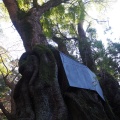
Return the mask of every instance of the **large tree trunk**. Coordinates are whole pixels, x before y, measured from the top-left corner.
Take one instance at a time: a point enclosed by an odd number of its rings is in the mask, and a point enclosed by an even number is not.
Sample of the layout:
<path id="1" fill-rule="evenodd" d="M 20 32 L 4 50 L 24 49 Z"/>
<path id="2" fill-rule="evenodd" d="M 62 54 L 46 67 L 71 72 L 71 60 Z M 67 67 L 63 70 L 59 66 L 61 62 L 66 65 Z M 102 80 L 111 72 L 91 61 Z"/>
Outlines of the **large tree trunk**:
<path id="1" fill-rule="evenodd" d="M 36 8 L 32 8 L 24 17 L 23 19 L 22 17 L 19 23 L 19 27 L 18 30 L 21 37 L 23 41 L 24 47 L 26 50 L 27 51 L 28 51 L 32 50 L 34 46 L 40 44 L 47 45 L 47 41 L 46 38 L 43 33 L 41 24 L 40 23 L 40 18 L 39 18 L 40 16 L 38 14 L 38 10 Z"/>
<path id="2" fill-rule="evenodd" d="M 21 79 L 16 86 L 14 94 L 14 98 L 16 105 L 16 116 L 17 120 L 28 120 L 26 119 L 33 120 L 67 120 L 68 114 L 67 109 L 62 96 L 58 82 L 58 74 L 56 63 L 54 57 L 52 53 L 47 47 L 43 46 L 36 46 L 33 50 L 32 52 L 23 54 L 20 60 L 19 65 L 19 71 L 22 75 L 22 77 Z"/>
<path id="3" fill-rule="evenodd" d="M 3 0 L 4 3 L 7 9 L 10 16 L 12 22 L 15 27 L 20 35 L 23 41 L 24 46 L 27 52 L 28 51 L 32 50 L 32 48 L 37 44 L 42 44 L 47 45 L 47 42 L 42 30 L 42 28 L 40 22 L 40 18 L 46 11 L 51 9 L 51 8 L 56 6 L 62 3 L 63 2 L 70 1 L 68 0 L 50 0 L 44 4 L 45 5 L 40 6 L 37 4 L 37 0 L 33 0 L 32 3 L 33 1 L 33 8 L 32 8 L 27 12 L 22 11 L 24 10 L 20 10 L 19 6 L 16 0 Z"/>
<path id="4" fill-rule="evenodd" d="M 63 0 L 59 0 L 55 1 L 53 0 L 49 1 L 41 7 L 41 6 L 34 7 L 31 9 L 26 13 L 20 10 L 15 0 L 5 0 L 3 1 L 8 10 L 11 19 L 14 25 L 21 37 L 23 41 L 23 44 L 25 48 L 28 53 L 24 54 L 21 58 L 20 63 L 23 62 L 20 66 L 19 70 L 22 75 L 21 79 L 16 86 L 14 92 L 14 98 L 16 106 L 16 110 L 15 117 L 18 120 L 28 120 L 26 119 L 33 120 L 66 120 L 68 116 L 67 113 L 68 115 L 67 109 L 62 96 L 61 93 L 58 82 L 57 73 L 57 66 L 54 57 L 50 51 L 44 47 L 42 48 L 36 47 L 37 45 L 41 45 L 45 46 L 47 45 L 47 41 L 45 36 L 44 36 L 40 22 L 40 18 L 44 12 L 48 10 L 52 7 L 58 5 L 63 2 L 65 2 Z"/>
<path id="5" fill-rule="evenodd" d="M 17 84 L 14 91 L 14 98 L 16 106 L 16 111 L 14 119 L 19 120 L 115 120 L 114 116 L 111 112 L 107 113 L 104 107 L 104 102 L 100 98 L 96 92 L 92 91 L 75 88 L 68 86 L 67 80 L 62 64 L 58 51 L 54 52 L 55 50 L 48 48 L 46 39 L 43 34 L 41 25 L 39 19 L 44 12 L 55 6 L 59 4 L 66 0 L 51 0 L 42 6 L 37 6 L 37 8 L 33 7 L 28 13 L 25 13 L 24 17 L 18 17 L 18 15 L 21 15 L 21 11 L 19 9 L 17 3 L 16 5 L 16 0 L 3 0 L 7 8 L 13 23 L 20 35 L 23 41 L 24 46 L 27 52 L 23 54 L 19 62 L 19 71 L 22 75 L 22 77 Z M 85 43 L 87 38 L 82 34 L 81 27 L 78 27 L 79 33 L 81 38 L 80 45 L 81 45 L 80 50 L 84 60 L 83 59 L 84 64 L 88 66 L 92 70 L 94 71 L 94 64 L 91 57 L 91 53 L 89 45 Z M 9 120 L 13 120 L 10 117 Z M 84 47 L 87 49 L 85 51 Z M 83 43 L 85 46 L 82 46 Z"/>

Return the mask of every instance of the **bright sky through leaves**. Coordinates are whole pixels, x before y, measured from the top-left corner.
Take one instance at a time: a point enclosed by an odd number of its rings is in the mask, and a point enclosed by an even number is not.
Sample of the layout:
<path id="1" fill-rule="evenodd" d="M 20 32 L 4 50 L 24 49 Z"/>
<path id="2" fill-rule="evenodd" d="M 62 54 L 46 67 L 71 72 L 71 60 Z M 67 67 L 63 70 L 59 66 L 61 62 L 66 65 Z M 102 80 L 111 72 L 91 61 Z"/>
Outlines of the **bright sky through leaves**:
<path id="1" fill-rule="evenodd" d="M 97 30 L 99 35 L 99 37 L 102 41 L 106 43 L 106 39 L 109 38 L 114 42 L 120 42 L 119 38 L 120 40 L 120 29 L 119 31 L 120 27 L 120 17 L 119 13 L 120 9 L 120 0 L 116 0 L 112 5 L 107 13 L 105 13 L 105 16 L 108 21 L 108 26 L 112 27 L 111 28 L 111 30 L 107 31 L 109 32 L 104 33 L 104 27 L 99 25 Z"/>
<path id="2" fill-rule="evenodd" d="M 110 23 L 109 23 L 112 27 L 112 29 L 114 36 L 117 36 L 115 37 L 120 38 L 120 17 L 119 13 L 120 9 L 120 0 L 116 0 L 118 1 L 113 5 L 113 10 L 112 8 L 108 15 L 110 19 Z"/>

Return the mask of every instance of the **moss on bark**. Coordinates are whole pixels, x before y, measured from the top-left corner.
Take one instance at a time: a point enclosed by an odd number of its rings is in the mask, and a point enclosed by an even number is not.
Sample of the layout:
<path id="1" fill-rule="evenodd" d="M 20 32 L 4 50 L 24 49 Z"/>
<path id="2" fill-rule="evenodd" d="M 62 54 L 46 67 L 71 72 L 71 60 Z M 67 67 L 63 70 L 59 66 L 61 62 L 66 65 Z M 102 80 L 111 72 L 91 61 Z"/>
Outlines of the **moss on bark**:
<path id="1" fill-rule="evenodd" d="M 20 60 L 19 64 L 20 66 L 19 70 L 22 75 L 22 77 L 21 79 L 16 86 L 14 95 L 14 99 L 17 107 L 16 108 L 16 115 L 17 119 L 22 120 L 28 120 L 26 119 L 33 120 L 67 120 L 68 115 L 66 106 L 62 97 L 59 86 L 57 76 L 57 68 L 56 64 L 55 59 L 51 51 L 46 47 L 42 45 L 38 45 L 34 47 L 32 52 L 28 52 L 24 54 L 23 55 Z"/>
<path id="2" fill-rule="evenodd" d="M 93 91 L 82 89 L 70 87 L 68 83 L 62 63 L 60 57 L 59 52 L 57 51 L 53 48 L 46 46 L 40 45 L 36 45 L 31 52 L 27 52 L 23 54 L 19 62 L 19 70 L 22 75 L 22 77 L 16 86 L 14 95 L 14 99 L 16 104 L 16 119 L 19 120 L 119 120 L 119 109 L 118 111 L 119 105 L 119 99 L 115 98 L 118 97 L 119 90 L 119 86 L 114 90 L 118 92 L 114 92 L 111 92 L 110 87 L 108 90 L 104 85 L 106 86 L 106 79 L 108 83 L 109 78 L 102 79 L 101 85 L 103 85 L 103 91 L 108 101 L 108 103 L 104 102 L 95 91 Z M 113 108 L 112 104 L 111 104 L 113 100 L 108 97 L 112 95 L 114 97 L 114 101 L 118 99 L 118 101 L 114 102 L 115 108 Z M 109 85 L 113 88 L 118 84 L 114 84 L 110 84 L 109 82 L 108 86 Z M 116 93 L 116 96 L 112 93 Z M 115 109 L 118 112 L 114 112 Z M 110 83 L 115 83 L 113 81 Z"/>

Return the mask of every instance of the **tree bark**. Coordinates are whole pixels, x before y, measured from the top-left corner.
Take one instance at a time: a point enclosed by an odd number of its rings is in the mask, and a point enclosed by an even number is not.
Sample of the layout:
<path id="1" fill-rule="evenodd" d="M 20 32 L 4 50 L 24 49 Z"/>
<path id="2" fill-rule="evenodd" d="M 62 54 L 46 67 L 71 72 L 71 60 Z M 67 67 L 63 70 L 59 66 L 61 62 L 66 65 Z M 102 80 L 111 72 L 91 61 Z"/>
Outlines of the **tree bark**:
<path id="1" fill-rule="evenodd" d="M 25 53 L 21 58 L 19 64 L 19 71 L 22 75 L 22 77 L 16 86 L 14 94 L 14 98 L 16 105 L 16 116 L 17 120 L 28 120 L 26 119 L 33 120 L 66 120 L 68 119 L 68 115 L 67 108 L 64 102 L 63 98 L 61 94 L 60 88 L 58 82 L 57 67 L 55 61 L 55 59 L 52 53 L 47 47 L 43 46 L 36 46 L 31 53 Z"/>
<path id="2" fill-rule="evenodd" d="M 91 46 L 87 39 L 88 39 L 86 36 L 85 32 L 83 28 L 83 23 L 82 22 L 78 24 L 78 28 L 79 40 L 78 39 L 79 44 L 79 48 L 80 54 L 82 58 L 83 64 L 85 65 L 91 70 L 95 72 L 96 72 L 96 69 L 94 61 L 92 55 Z"/>
<path id="3" fill-rule="evenodd" d="M 0 102 L 0 108 L 8 120 L 16 120 L 15 115 L 8 112 L 5 108 L 3 104 L 3 103 Z"/>
<path id="4" fill-rule="evenodd" d="M 62 52 L 67 55 L 69 55 L 65 42 L 65 40 L 61 38 L 59 38 L 55 36 L 54 37 L 53 35 L 52 40 L 58 44 L 58 50 Z"/>
<path id="5" fill-rule="evenodd" d="M 23 41 L 24 46 L 26 50 L 27 51 L 31 51 L 35 45 L 40 44 L 47 45 L 47 41 L 46 38 L 43 33 L 41 23 L 40 25 L 40 21 L 37 9 L 35 8 L 32 9 L 28 12 L 24 18 L 24 19 L 21 20 L 20 25 L 20 32 L 19 32 Z"/>
<path id="6" fill-rule="evenodd" d="M 37 5 L 32 8 L 26 13 L 21 10 L 20 9 L 16 0 L 3 0 L 4 3 L 7 9 L 9 14 L 12 21 L 12 22 L 20 35 L 23 41 L 23 45 L 24 45 L 26 51 L 31 51 L 34 46 L 38 44 L 42 44 L 47 45 L 47 41 L 46 38 L 43 33 L 41 24 L 40 23 L 40 18 L 45 12 L 53 7 L 54 7 L 64 2 L 68 1 L 70 0 L 51 0 L 47 2 L 41 6 Z"/>
<path id="7" fill-rule="evenodd" d="M 102 102 L 97 93 L 79 89 L 77 88 L 69 87 L 69 88 L 65 86 L 67 82 L 66 83 L 66 78 L 63 67 L 61 62 L 60 64 L 60 57 L 55 58 L 52 52 L 47 47 L 47 42 L 42 30 L 42 27 L 39 21 L 42 14 L 53 7 L 58 5 L 63 2 L 68 0 L 50 0 L 42 6 L 33 7 L 26 13 L 21 17 L 22 12 L 19 8 L 17 4 L 16 0 L 3 0 L 7 8 L 13 23 L 20 35 L 23 41 L 24 46 L 27 52 L 21 56 L 19 63 L 19 71 L 22 75 L 22 77 L 19 81 L 15 88 L 14 93 L 14 98 L 16 106 L 16 111 L 14 120 L 71 120 L 109 120 L 113 120 L 107 116 L 104 110 L 104 106 L 102 106 Z M 90 47 L 81 24 L 78 25 L 78 30 L 80 38 L 79 45 L 81 46 L 79 47 L 81 54 L 82 59 L 83 57 L 83 63 L 88 66 L 91 70 L 95 70 Z M 91 105 L 92 102 L 92 107 Z"/>
<path id="8" fill-rule="evenodd" d="M 51 59 L 50 54 L 49 57 L 46 53 L 42 55 L 44 59 L 42 64 L 38 67 L 36 67 L 38 62 L 39 61 L 41 57 L 42 56 L 39 56 L 40 58 L 36 58 L 36 56 L 32 55 L 31 56 L 32 61 L 33 59 L 33 63 L 31 62 L 32 67 L 36 68 L 32 68 L 36 71 L 29 71 L 27 68 L 25 68 L 27 72 L 25 72 L 22 78 L 18 83 L 15 88 L 14 97 L 16 105 L 16 119 L 35 119 L 33 120 L 42 119 L 52 119 L 50 120 L 57 119 L 66 119 L 67 117 L 66 107 L 65 106 L 60 92 L 58 83 L 57 82 L 57 77 L 54 75 L 57 75 L 57 69 L 55 64 L 55 62 L 53 67 L 54 69 L 54 74 L 52 77 L 54 76 L 54 78 L 49 78 L 49 80 L 48 81 L 52 79 L 52 81 L 50 85 L 44 81 L 44 77 L 42 80 L 41 78 L 42 84 L 41 84 L 37 77 L 37 82 L 32 82 L 34 79 L 34 74 L 36 79 L 37 70 L 40 66 L 46 62 L 45 64 L 51 64 L 49 60 Z M 60 0 L 54 1 L 56 0 L 51 0 L 46 3 L 42 6 L 35 6 L 28 11 L 27 13 L 22 11 L 20 9 L 16 0 L 3 0 L 4 3 L 8 11 L 13 24 L 17 30 L 20 35 L 22 39 L 25 50 L 29 52 L 33 50 L 36 45 L 40 44 L 45 45 L 47 45 L 47 41 L 46 38 L 43 33 L 41 24 L 40 23 L 40 18 L 44 12 L 45 13 L 48 10 L 55 6 L 59 5 L 60 3 L 65 2 L 64 0 Z M 30 81 L 30 76 L 28 76 L 29 72 L 31 74 L 34 72 L 33 79 L 32 77 Z M 19 98 L 21 99 L 19 101 L 18 97 Z M 42 71 L 41 69 L 39 72 Z M 36 83 L 35 84 L 35 85 L 32 84 Z M 40 92 L 37 91 L 41 90 L 40 91 Z M 39 103 L 41 104 L 36 104 Z"/>

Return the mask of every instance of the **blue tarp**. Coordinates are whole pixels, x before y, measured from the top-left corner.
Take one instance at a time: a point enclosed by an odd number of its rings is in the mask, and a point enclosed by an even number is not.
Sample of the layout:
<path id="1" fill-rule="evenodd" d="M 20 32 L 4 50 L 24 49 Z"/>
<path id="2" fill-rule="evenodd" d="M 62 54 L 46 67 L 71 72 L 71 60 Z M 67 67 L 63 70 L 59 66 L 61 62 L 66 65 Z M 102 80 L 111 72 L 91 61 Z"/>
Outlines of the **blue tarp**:
<path id="1" fill-rule="evenodd" d="M 63 64 L 66 75 L 70 86 L 73 87 L 88 89 L 92 90 L 97 91 L 97 92 L 101 97 L 104 101 L 104 98 L 103 93 L 98 80 L 97 79 L 96 75 L 87 67 L 85 65 L 81 64 L 78 62 L 72 59 L 61 52 L 60 53 L 61 59 Z"/>

